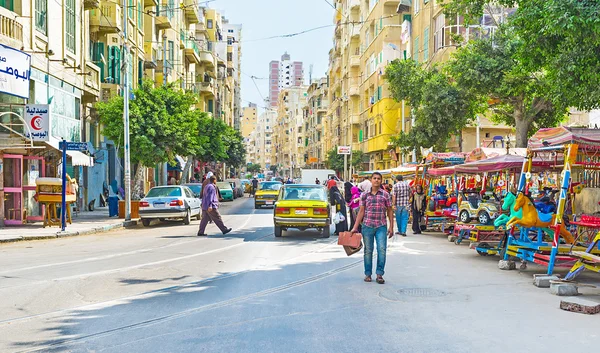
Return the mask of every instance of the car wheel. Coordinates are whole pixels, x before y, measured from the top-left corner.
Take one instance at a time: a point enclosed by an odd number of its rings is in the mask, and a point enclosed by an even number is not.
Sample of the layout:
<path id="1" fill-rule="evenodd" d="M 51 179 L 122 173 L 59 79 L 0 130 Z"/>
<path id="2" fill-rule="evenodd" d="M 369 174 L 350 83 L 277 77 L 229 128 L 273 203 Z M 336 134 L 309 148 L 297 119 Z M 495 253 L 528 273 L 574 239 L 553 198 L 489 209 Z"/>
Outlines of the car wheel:
<path id="1" fill-rule="evenodd" d="M 470 221 L 470 216 L 468 211 L 466 210 L 462 210 L 459 215 L 459 221 L 462 223 L 469 223 Z"/>
<path id="2" fill-rule="evenodd" d="M 282 229 L 281 227 L 276 225 L 274 228 L 274 233 L 275 237 L 282 237 Z"/>
<path id="3" fill-rule="evenodd" d="M 151 220 L 149 219 L 143 219 L 141 220 L 144 227 L 149 227 L 151 222 Z"/>
<path id="4" fill-rule="evenodd" d="M 481 211 L 478 216 L 478 219 L 481 225 L 482 224 L 486 225 L 489 224 L 491 221 L 491 219 L 489 215 L 486 211 Z"/>
<path id="5" fill-rule="evenodd" d="M 186 212 L 186 214 L 184 218 L 183 222 L 185 225 L 189 225 L 191 222 L 191 214 L 189 209 L 187 209 Z"/>
<path id="6" fill-rule="evenodd" d="M 202 216 L 202 212 L 201 209 L 196 217 L 197 220 L 201 220 Z"/>
<path id="7" fill-rule="evenodd" d="M 329 226 L 328 226 L 321 228 L 321 237 L 324 238 L 329 238 L 330 236 L 330 230 Z"/>
<path id="8" fill-rule="evenodd" d="M 260 209 L 260 207 L 256 202 L 254 205 L 255 210 L 256 209 Z"/>

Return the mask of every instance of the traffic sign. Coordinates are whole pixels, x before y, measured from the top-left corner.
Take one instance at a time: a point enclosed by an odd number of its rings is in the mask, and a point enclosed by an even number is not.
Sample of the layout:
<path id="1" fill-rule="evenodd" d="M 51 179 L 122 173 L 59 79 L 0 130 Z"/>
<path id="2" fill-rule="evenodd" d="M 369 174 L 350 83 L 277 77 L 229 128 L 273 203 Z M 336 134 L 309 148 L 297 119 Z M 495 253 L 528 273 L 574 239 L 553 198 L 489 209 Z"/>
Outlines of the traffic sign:
<path id="1" fill-rule="evenodd" d="M 80 151 L 84 152 L 88 150 L 88 143 L 86 142 L 66 142 L 66 149 L 72 151 Z M 63 147 L 63 142 L 61 140 L 59 147 L 62 151 Z"/>
<path id="2" fill-rule="evenodd" d="M 350 155 L 351 153 L 351 146 L 338 146 L 337 149 L 337 154 L 340 155 Z"/>

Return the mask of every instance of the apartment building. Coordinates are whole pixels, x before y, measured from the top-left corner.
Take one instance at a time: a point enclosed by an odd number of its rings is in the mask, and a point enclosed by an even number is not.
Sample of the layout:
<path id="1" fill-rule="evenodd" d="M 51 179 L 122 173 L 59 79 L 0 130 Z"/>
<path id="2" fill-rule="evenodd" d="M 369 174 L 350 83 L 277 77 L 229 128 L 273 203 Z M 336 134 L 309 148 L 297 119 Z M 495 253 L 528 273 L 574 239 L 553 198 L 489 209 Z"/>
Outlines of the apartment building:
<path id="1" fill-rule="evenodd" d="M 241 120 L 241 133 L 243 137 L 248 137 L 257 127 L 257 105 L 253 103 L 249 103 L 249 106 L 243 108 L 243 112 Z"/>
<path id="2" fill-rule="evenodd" d="M 285 176 L 290 177 L 297 177 L 301 174 L 299 168 L 304 167 L 308 159 L 305 153 L 305 148 L 308 142 L 305 138 L 304 124 L 305 116 L 305 109 L 307 97 L 307 86 L 294 87 L 286 88 L 280 91 L 279 96 L 276 121 L 273 131 L 273 146 L 271 154 L 271 159 L 273 163 L 279 166 Z"/>
<path id="3" fill-rule="evenodd" d="M 329 104 L 328 97 L 328 78 L 315 79 L 308 87 L 307 94 L 307 103 L 304 110 L 305 122 L 304 126 L 305 136 L 307 143 L 306 150 L 307 160 L 306 165 L 311 168 L 324 168 L 327 154 L 327 146 L 325 136 L 325 131 L 324 127 L 327 119 L 327 113 Z"/>
<path id="4" fill-rule="evenodd" d="M 272 164 L 273 140 L 274 125 L 276 124 L 277 118 L 277 112 L 273 109 L 266 109 L 263 113 L 258 116 L 256 129 L 255 130 L 254 146 L 255 156 L 255 163 L 261 165 L 265 169 L 269 169 Z"/>
<path id="5" fill-rule="evenodd" d="M 291 60 L 291 56 L 286 51 L 282 56 L 280 61 L 271 61 L 269 64 L 269 106 L 274 108 L 277 107 L 279 97 L 279 93 L 282 89 L 297 86 L 303 85 L 304 81 L 304 71 L 302 62 L 294 61 Z"/>

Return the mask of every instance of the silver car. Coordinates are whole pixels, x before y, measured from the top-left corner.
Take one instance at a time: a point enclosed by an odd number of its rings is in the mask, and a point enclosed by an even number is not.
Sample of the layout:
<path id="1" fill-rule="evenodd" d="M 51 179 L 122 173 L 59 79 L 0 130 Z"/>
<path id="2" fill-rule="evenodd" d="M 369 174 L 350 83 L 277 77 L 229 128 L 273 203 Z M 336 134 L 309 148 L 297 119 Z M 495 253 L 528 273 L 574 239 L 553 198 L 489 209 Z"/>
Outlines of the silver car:
<path id="1" fill-rule="evenodd" d="M 139 211 L 140 217 L 144 226 L 149 226 L 152 219 L 183 219 L 183 223 L 189 225 L 192 217 L 201 218 L 201 202 L 200 195 L 194 194 L 190 188 L 186 186 L 176 185 L 170 186 L 160 186 L 152 188 L 144 198 L 139 202 Z"/>

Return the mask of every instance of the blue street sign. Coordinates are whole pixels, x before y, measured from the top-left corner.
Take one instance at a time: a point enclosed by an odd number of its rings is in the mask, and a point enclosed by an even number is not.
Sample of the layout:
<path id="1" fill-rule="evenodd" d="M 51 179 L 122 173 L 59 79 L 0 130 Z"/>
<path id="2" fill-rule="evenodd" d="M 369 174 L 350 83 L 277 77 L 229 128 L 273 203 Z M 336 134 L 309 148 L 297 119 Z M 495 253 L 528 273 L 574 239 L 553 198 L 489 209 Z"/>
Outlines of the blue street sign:
<path id="1" fill-rule="evenodd" d="M 86 142 L 66 142 L 66 150 L 77 151 L 81 151 L 83 152 L 88 150 L 88 143 Z M 63 147 L 63 142 L 61 140 L 59 147 L 62 151 Z"/>

